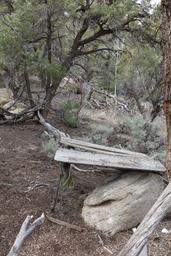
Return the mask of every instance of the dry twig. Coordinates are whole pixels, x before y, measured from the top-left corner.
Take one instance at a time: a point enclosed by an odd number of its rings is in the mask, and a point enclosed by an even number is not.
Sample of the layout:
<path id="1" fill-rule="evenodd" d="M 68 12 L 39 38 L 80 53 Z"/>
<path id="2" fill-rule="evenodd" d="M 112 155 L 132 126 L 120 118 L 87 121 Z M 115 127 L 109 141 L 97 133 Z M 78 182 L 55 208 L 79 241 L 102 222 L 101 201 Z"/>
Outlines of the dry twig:
<path id="1" fill-rule="evenodd" d="M 104 243 L 102 239 L 99 234 L 97 234 L 101 245 L 102 245 L 103 249 L 112 255 L 113 255 L 113 252 L 105 246 L 104 247 Z"/>
<path id="2" fill-rule="evenodd" d="M 51 222 L 56 224 L 64 226 L 68 228 L 73 229 L 77 231 L 82 232 L 83 230 L 84 229 L 80 227 L 66 222 L 64 221 L 59 220 L 50 216 L 46 215 L 47 219 Z"/>

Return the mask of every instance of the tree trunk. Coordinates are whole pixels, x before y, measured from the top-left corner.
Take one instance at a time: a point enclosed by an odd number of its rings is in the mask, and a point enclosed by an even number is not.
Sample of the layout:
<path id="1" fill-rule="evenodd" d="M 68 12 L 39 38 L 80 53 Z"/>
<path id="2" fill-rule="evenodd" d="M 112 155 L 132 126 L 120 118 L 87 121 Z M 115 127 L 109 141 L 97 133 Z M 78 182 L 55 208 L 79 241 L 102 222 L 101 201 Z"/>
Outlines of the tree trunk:
<path id="1" fill-rule="evenodd" d="M 53 63 L 52 62 L 52 33 L 53 35 L 52 29 L 51 12 L 49 9 L 49 7 L 47 1 L 45 1 L 47 5 L 47 37 L 46 44 L 47 52 L 47 56 L 49 64 Z M 46 91 L 48 91 L 50 86 L 51 86 L 51 76 L 48 71 L 47 75 L 46 86 Z"/>
<path id="2" fill-rule="evenodd" d="M 61 80 L 57 81 L 54 81 L 51 86 L 50 85 L 47 89 L 46 87 L 46 95 L 44 99 L 43 108 L 43 116 L 46 118 L 48 116 L 49 110 L 52 100 L 55 95 L 57 89 L 59 85 Z"/>
<path id="3" fill-rule="evenodd" d="M 131 86 L 126 83 L 125 84 L 125 85 L 128 95 L 134 99 L 136 103 L 138 109 L 141 115 L 145 118 L 143 106 L 141 104 L 139 97 L 135 91 L 131 83 Z"/>
<path id="4" fill-rule="evenodd" d="M 168 211 L 171 207 L 171 0 L 161 0 L 163 16 L 162 29 L 163 41 L 162 39 L 163 62 L 163 70 L 164 92 L 164 110 L 166 119 L 167 133 L 167 144 L 166 151 L 167 149 L 166 161 L 166 165 L 170 182 L 169 184 L 159 198 L 141 223 L 134 235 L 131 238 L 123 249 L 119 254 L 119 256 L 138 256 L 144 246 L 147 242 L 148 238 L 155 229 L 159 223 L 164 217 Z"/>
<path id="5" fill-rule="evenodd" d="M 35 105 L 32 95 L 30 83 L 29 75 L 27 70 L 27 66 L 25 64 L 24 71 L 24 75 L 23 73 L 24 76 L 26 88 L 29 102 L 31 107 L 33 107 Z"/>
<path id="6" fill-rule="evenodd" d="M 168 173 L 169 178 L 171 178 L 171 1 L 169 0 L 163 0 L 161 1 L 162 5 L 163 16 L 162 31 L 163 38 L 162 42 L 163 60 L 163 71 L 164 91 L 164 110 L 166 119 L 167 133 L 167 148 L 166 165 Z"/>
<path id="7" fill-rule="evenodd" d="M 49 107 L 52 99 L 55 94 L 57 86 L 53 84 L 50 83 L 52 83 L 52 79 L 51 76 L 47 70 L 47 74 L 45 74 L 44 79 L 45 77 L 47 78 L 43 80 L 46 81 L 45 88 L 46 93 L 44 101 L 44 109 L 43 114 L 46 118 L 47 116 L 49 111 Z M 49 65 L 52 64 L 52 33 L 53 35 L 52 29 L 51 12 L 49 5 L 48 7 L 48 2 L 49 1 L 45 0 L 45 4 L 47 5 L 47 13 L 46 17 L 47 21 L 47 32 L 46 47 L 47 57 Z"/>

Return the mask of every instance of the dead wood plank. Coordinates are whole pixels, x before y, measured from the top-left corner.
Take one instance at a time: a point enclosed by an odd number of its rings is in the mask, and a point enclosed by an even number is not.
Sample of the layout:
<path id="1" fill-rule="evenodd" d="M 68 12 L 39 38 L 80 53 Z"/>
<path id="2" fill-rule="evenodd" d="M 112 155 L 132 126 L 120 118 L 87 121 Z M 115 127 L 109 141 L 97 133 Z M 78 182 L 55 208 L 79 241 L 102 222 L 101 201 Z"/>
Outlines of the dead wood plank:
<path id="1" fill-rule="evenodd" d="M 100 153 L 84 152 L 77 150 L 70 149 L 58 148 L 55 155 L 55 160 L 61 162 L 77 164 L 82 164 L 87 165 L 98 166 L 111 167 L 119 169 L 144 170 L 143 171 L 165 172 L 165 170 L 164 166 L 158 161 L 151 160 L 150 158 L 143 158 L 132 155 L 125 155 L 117 153 L 112 155 L 102 154 Z"/>
<path id="2" fill-rule="evenodd" d="M 95 144 L 88 142 L 80 140 L 73 139 L 68 137 L 61 137 L 60 142 L 61 143 L 67 146 L 70 146 L 87 150 L 88 151 L 97 152 L 105 154 L 112 154 L 119 153 L 125 155 L 125 154 L 141 156 L 142 157 L 147 158 L 149 157 L 144 154 L 135 152 L 123 149 L 120 149 L 112 147 Z"/>

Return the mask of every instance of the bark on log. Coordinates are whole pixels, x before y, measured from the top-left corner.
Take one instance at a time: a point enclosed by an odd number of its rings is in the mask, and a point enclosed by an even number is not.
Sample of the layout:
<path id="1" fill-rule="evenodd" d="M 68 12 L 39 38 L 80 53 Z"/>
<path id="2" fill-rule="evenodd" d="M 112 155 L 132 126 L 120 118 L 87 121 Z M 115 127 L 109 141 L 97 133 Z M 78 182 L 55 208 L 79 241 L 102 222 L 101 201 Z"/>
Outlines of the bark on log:
<path id="1" fill-rule="evenodd" d="M 148 252 L 147 243 L 143 248 L 138 256 L 148 256 Z M 135 233 L 137 229 L 135 227 L 133 230 L 134 234 Z"/>
<path id="2" fill-rule="evenodd" d="M 171 181 L 156 202 L 147 214 L 139 226 L 136 231 L 122 250 L 119 254 L 118 256 L 139 256 L 140 253 L 146 244 L 149 237 L 163 218 L 164 218 L 168 211 L 171 207 Z"/>
<path id="3" fill-rule="evenodd" d="M 47 123 L 43 117 L 38 110 L 37 112 L 40 123 L 44 126 L 46 130 L 56 138 L 57 138 L 60 143 L 61 136 L 62 137 L 67 135 L 61 132 L 57 129 L 48 123 Z"/>
<path id="4" fill-rule="evenodd" d="M 22 225 L 14 243 L 10 251 L 7 256 L 18 256 L 21 250 L 22 246 L 25 241 L 32 233 L 36 228 L 44 223 L 45 217 L 44 213 L 41 213 L 43 214 L 32 223 L 32 224 L 30 223 L 33 217 L 33 216 L 28 215 Z"/>

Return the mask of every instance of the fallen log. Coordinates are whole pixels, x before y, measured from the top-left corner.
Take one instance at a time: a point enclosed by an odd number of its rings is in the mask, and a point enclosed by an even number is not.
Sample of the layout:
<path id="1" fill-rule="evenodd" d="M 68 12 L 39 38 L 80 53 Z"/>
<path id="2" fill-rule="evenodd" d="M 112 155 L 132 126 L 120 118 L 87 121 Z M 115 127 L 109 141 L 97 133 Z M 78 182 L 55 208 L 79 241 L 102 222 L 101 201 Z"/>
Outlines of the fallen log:
<path id="1" fill-rule="evenodd" d="M 156 202 L 147 214 L 137 229 L 128 242 L 121 251 L 118 256 L 139 256 L 141 251 L 147 243 L 149 237 L 155 229 L 168 212 L 171 207 L 171 181 L 157 200 Z"/>
<path id="2" fill-rule="evenodd" d="M 126 170 L 138 170 L 143 171 L 164 172 L 164 169 L 165 170 L 162 164 L 159 162 L 146 157 L 140 157 L 136 155 L 135 156 L 133 155 L 117 153 L 111 155 L 99 153 L 85 152 L 77 150 L 72 149 L 58 148 L 56 152 L 54 160 L 61 162 L 67 163 L 80 164 L 95 166 L 108 167 L 112 167 L 117 169 Z"/>
<path id="3" fill-rule="evenodd" d="M 80 140 L 73 139 L 65 136 L 61 137 L 60 142 L 61 143 L 66 146 L 74 147 L 75 148 L 82 149 L 88 151 L 101 153 L 106 154 L 112 154 L 119 153 L 124 155 L 127 154 L 132 155 L 136 155 L 142 157 L 147 158 L 149 157 L 141 153 L 133 152 L 128 150 L 115 148 L 116 147 L 112 147 L 101 145 L 95 144 L 88 142 Z"/>
<path id="4" fill-rule="evenodd" d="M 64 133 L 60 131 L 44 120 L 44 119 L 38 110 L 38 115 L 40 123 L 44 126 L 46 130 L 54 136 L 57 140 L 59 147 L 55 155 L 55 160 L 61 162 L 75 164 L 79 164 L 95 166 L 106 167 L 114 168 L 124 170 L 130 170 L 128 169 L 135 170 L 145 171 L 160 172 L 165 172 L 165 167 L 158 161 L 156 161 L 144 154 L 130 151 L 129 150 L 121 149 L 99 145 L 91 143 L 84 141 L 73 139 Z M 68 148 L 72 148 L 74 150 L 69 150 Z"/>
<path id="5" fill-rule="evenodd" d="M 148 252 L 147 243 L 142 249 L 138 256 L 148 256 Z M 135 231 L 138 229 L 134 228 L 133 229 L 134 234 L 135 232 Z"/>

